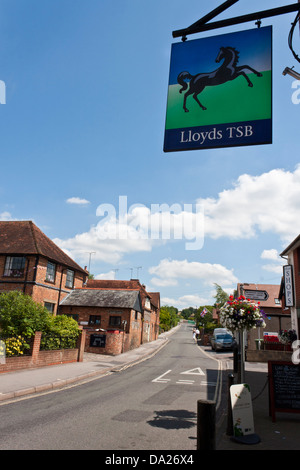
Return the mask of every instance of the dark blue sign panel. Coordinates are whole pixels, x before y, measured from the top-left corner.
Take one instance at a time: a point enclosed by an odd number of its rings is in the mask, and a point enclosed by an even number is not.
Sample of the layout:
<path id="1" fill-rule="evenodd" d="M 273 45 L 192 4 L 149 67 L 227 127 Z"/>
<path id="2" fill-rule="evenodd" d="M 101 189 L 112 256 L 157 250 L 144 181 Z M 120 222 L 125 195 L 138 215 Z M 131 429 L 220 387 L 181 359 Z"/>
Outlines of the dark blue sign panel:
<path id="1" fill-rule="evenodd" d="M 164 148 L 165 152 L 272 143 L 272 26 L 179 43 L 172 44 Z"/>

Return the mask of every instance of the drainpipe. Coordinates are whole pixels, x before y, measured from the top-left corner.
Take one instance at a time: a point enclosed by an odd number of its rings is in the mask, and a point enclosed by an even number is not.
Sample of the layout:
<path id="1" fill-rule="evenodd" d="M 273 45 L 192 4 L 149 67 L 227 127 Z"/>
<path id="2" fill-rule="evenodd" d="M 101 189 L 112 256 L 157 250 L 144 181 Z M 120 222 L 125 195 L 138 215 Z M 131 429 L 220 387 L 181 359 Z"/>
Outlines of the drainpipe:
<path id="1" fill-rule="evenodd" d="M 60 286 L 59 288 L 58 299 L 57 307 L 56 316 L 59 312 L 59 305 L 61 293 L 62 287 L 62 282 L 64 269 L 62 265 L 61 268 L 62 268 L 61 273 Z"/>
<path id="2" fill-rule="evenodd" d="M 26 266 L 27 264 L 26 269 L 24 283 L 23 288 L 23 292 L 25 295 L 27 282 L 28 276 L 29 260 L 27 257 L 26 262 L 27 260 Z"/>

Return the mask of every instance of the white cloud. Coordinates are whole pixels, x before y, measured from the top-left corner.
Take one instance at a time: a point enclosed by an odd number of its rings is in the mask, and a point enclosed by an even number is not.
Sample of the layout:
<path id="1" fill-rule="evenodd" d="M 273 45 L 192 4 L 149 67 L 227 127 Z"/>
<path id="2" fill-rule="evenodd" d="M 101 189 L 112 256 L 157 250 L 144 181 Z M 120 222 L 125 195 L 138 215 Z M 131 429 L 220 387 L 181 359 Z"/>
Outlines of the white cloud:
<path id="1" fill-rule="evenodd" d="M 3 221 L 10 221 L 14 220 L 10 213 L 6 211 L 5 211 L 1 213 L 0 214 L 0 220 Z"/>
<path id="2" fill-rule="evenodd" d="M 81 205 L 85 205 L 90 204 L 90 201 L 87 200 L 82 198 L 76 197 L 72 197 L 70 198 L 69 198 L 65 201 L 69 204 Z"/>
<path id="3" fill-rule="evenodd" d="M 199 203 L 203 204 L 205 217 L 205 236 L 214 238 L 225 237 L 232 239 L 253 238 L 259 231 L 263 233 L 268 231 L 279 235 L 283 242 L 287 243 L 294 239 L 300 232 L 300 165 L 298 165 L 293 173 L 282 169 L 276 169 L 258 176 L 253 176 L 246 174 L 240 176 L 232 189 L 224 190 L 215 198 L 199 199 Z"/>
<path id="4" fill-rule="evenodd" d="M 58 246 L 69 254 L 74 259 L 78 259 L 82 264 L 87 264 L 88 256 L 88 252 L 94 252 L 92 260 L 101 261 L 109 263 L 116 263 L 121 260 L 124 253 L 128 253 L 142 251 L 151 251 L 151 245 L 150 240 L 122 239 L 109 238 L 110 233 L 115 230 L 115 226 L 108 222 L 104 227 L 100 224 L 91 227 L 89 231 L 84 233 L 78 234 L 71 238 L 64 240 L 57 238 L 53 240 Z"/>
<path id="5" fill-rule="evenodd" d="M 226 286 L 236 284 L 238 280 L 232 271 L 219 264 L 215 264 L 195 262 L 189 262 L 186 260 L 171 260 L 165 259 L 160 261 L 159 265 L 149 268 L 149 273 L 156 276 L 151 281 L 151 283 L 157 286 L 177 285 L 180 279 L 194 279 L 201 280 L 206 285 L 212 285 L 215 283 Z"/>
<path id="6" fill-rule="evenodd" d="M 272 262 L 261 266 L 264 270 L 278 274 L 282 274 L 282 267 L 286 262 L 284 259 L 280 258 L 278 251 L 275 249 L 271 249 L 269 250 L 264 250 L 261 255 L 262 260 L 263 259 L 269 260 Z"/>
<path id="7" fill-rule="evenodd" d="M 275 169 L 257 176 L 243 174 L 236 180 L 231 189 L 222 190 L 216 198 L 200 198 L 194 205 L 195 210 L 191 209 L 192 205 L 166 204 L 154 204 L 149 208 L 141 204 L 135 204 L 127 209 L 127 196 L 119 196 L 119 211 L 111 204 L 99 204 L 96 215 L 102 218 L 97 225 L 84 232 L 66 240 L 54 240 L 58 245 L 69 252 L 72 257 L 78 258 L 86 263 L 86 252 L 96 251 L 95 259 L 113 264 L 121 260 L 125 253 L 151 251 L 153 247 L 165 245 L 168 243 L 189 240 L 185 245 L 186 250 L 201 250 L 205 236 L 215 239 L 223 237 L 234 239 L 249 239 L 255 237 L 259 232 L 276 234 L 281 238 L 283 246 L 292 241 L 300 232 L 300 164 L 293 173 L 282 169 Z M 188 269 L 187 279 L 190 275 L 211 279 L 217 273 L 222 285 L 233 276 L 231 271 L 228 278 L 226 268 L 209 264 L 204 268 L 202 264 L 199 273 L 197 264 L 181 264 L 180 268 Z M 164 277 L 153 271 L 153 285 L 176 285 L 178 276 L 166 272 Z M 89 204 L 88 200 L 74 197 L 67 200 L 71 204 Z M 265 250 L 264 259 L 271 256 L 275 256 L 275 250 Z M 9 220 L 10 213 L 3 213 L 4 220 Z M 176 260 L 171 267 L 176 270 Z M 184 277 L 184 269 L 180 275 Z M 270 270 L 270 265 L 264 268 Z M 160 271 L 164 268 L 161 264 Z"/>
<path id="8" fill-rule="evenodd" d="M 174 307 L 179 309 L 180 310 L 185 308 L 194 307 L 194 308 L 206 305 L 208 305 L 211 299 L 204 298 L 196 294 L 189 294 L 191 295 L 186 295 L 182 296 L 177 299 L 166 297 L 162 297 L 161 301 L 161 305 L 174 306 Z"/>
<path id="9" fill-rule="evenodd" d="M 278 251 L 275 249 L 271 249 L 267 250 L 264 250 L 261 255 L 261 258 L 264 259 L 268 259 L 273 261 L 277 261 L 277 263 L 280 259 Z"/>
<path id="10" fill-rule="evenodd" d="M 98 274 L 94 276 L 94 279 L 99 280 L 114 280 L 115 278 L 115 272 L 112 270 L 108 271 L 110 272 Z"/>

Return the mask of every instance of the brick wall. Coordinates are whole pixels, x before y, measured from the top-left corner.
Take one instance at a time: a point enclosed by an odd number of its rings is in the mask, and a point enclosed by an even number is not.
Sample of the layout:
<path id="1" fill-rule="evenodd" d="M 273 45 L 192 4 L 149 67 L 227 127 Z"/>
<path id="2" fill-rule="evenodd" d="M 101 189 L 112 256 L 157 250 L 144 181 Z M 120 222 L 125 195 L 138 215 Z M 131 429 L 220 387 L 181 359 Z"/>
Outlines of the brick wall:
<path id="1" fill-rule="evenodd" d="M 0 373 L 33 368 L 44 367 L 46 366 L 72 362 L 82 362 L 83 351 L 85 339 L 85 332 L 81 331 L 77 346 L 79 347 L 75 349 L 41 351 L 40 348 L 41 332 L 36 332 L 33 344 L 31 356 L 7 357 L 5 364 L 0 364 Z"/>
<path id="2" fill-rule="evenodd" d="M 140 346 L 141 342 L 142 321 L 140 312 L 137 313 L 133 310 L 129 309 L 93 307 L 60 306 L 60 313 L 68 315 L 78 315 L 77 320 L 82 327 L 86 330 L 86 338 L 85 351 L 94 353 L 116 355 L 129 350 L 134 349 Z M 106 342 L 105 347 L 90 347 L 90 337 L 95 334 L 106 335 Z M 121 321 L 125 320 L 127 323 L 124 330 L 123 324 L 114 326 L 110 325 L 110 316 L 121 316 Z M 90 316 L 101 316 L 100 324 L 93 325 L 89 324 Z M 106 331 L 101 331 L 101 329 Z"/>

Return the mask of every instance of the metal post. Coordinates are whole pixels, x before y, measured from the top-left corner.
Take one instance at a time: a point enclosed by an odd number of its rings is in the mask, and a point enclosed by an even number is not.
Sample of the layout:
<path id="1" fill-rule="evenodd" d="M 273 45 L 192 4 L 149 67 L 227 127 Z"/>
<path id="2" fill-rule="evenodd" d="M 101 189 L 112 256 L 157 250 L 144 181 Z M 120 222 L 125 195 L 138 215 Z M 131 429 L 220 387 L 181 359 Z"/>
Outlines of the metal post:
<path id="1" fill-rule="evenodd" d="M 229 373 L 228 378 L 227 398 L 228 403 L 227 404 L 227 426 L 226 435 L 231 436 L 233 435 L 233 423 L 232 410 L 230 392 L 230 388 L 234 383 L 234 375 Z"/>
<path id="2" fill-rule="evenodd" d="M 234 373 L 237 373 L 238 371 L 238 345 L 236 344 L 234 344 L 233 349 L 233 369 Z"/>
<path id="3" fill-rule="evenodd" d="M 216 439 L 215 426 L 215 409 L 216 405 L 214 401 L 206 401 L 198 400 L 197 405 L 197 450 L 215 450 L 216 445 L 215 444 Z"/>
<path id="4" fill-rule="evenodd" d="M 202 24 L 202 21 L 200 20 L 190 27 L 175 31 L 172 32 L 173 37 L 176 38 L 211 30 L 226 27 L 253 21 L 276 16 L 289 13 L 300 10 L 300 4 L 298 3 L 275 8 L 241 16 L 208 23 Z M 193 26 L 198 24 L 198 26 Z"/>
<path id="5" fill-rule="evenodd" d="M 238 361 L 238 383 L 244 383 L 245 379 L 245 353 L 244 348 L 245 350 L 244 339 L 244 332 L 243 330 L 239 330 L 239 342 Z"/>

